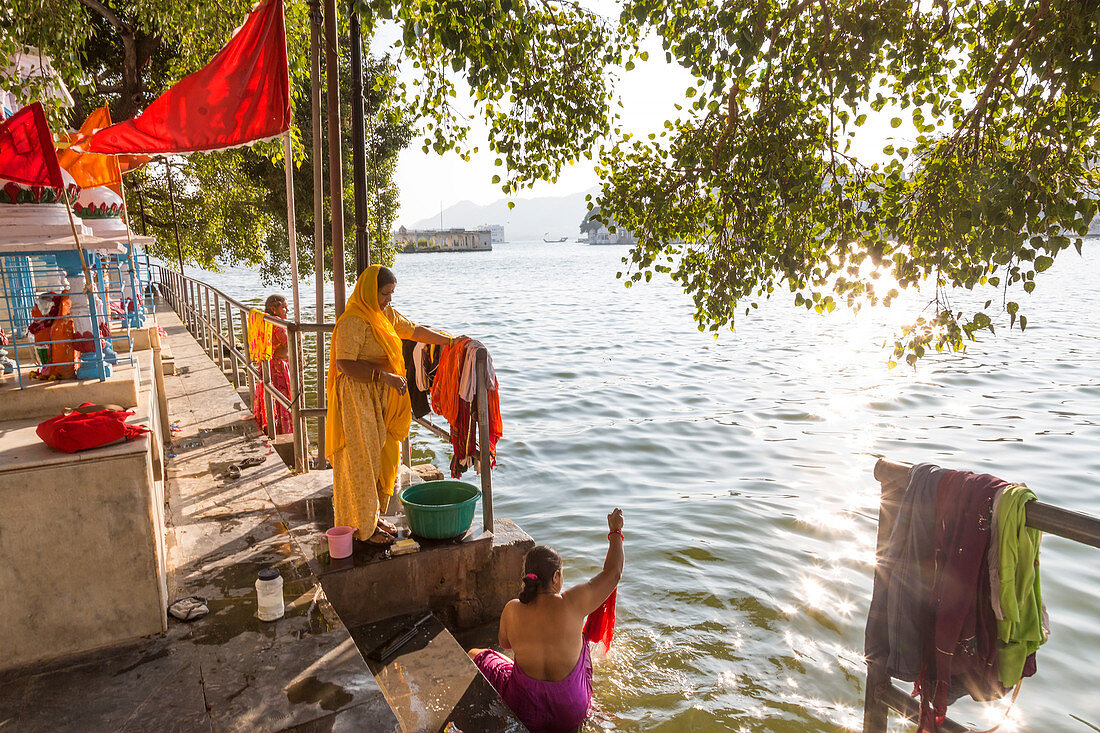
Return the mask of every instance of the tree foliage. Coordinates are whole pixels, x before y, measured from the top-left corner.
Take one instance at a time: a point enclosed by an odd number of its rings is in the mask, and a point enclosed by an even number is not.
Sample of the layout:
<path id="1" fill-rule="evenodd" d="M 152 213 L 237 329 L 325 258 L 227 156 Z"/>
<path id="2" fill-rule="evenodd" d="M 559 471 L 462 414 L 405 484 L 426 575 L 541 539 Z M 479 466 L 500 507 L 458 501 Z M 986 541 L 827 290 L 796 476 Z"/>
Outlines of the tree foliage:
<path id="1" fill-rule="evenodd" d="M 49 56 L 77 100 L 73 110 L 64 110 L 46 98 L 55 129 L 78 126 L 93 109 L 108 103 L 116 122 L 134 116 L 180 78 L 204 65 L 224 44 L 252 7 L 252 0 L 200 0 L 184 4 L 155 0 L 31 0 L 0 6 L 0 58 L 30 44 Z M 289 272 L 285 178 L 281 144 L 265 143 L 246 148 L 160 160 L 128 178 L 135 226 L 157 236 L 154 253 L 172 262 L 177 259 L 176 230 L 184 260 L 212 270 L 222 262 L 258 266 L 265 282 L 285 281 Z M 392 93 L 396 81 L 392 64 L 384 57 L 370 58 L 365 62 L 367 111 L 368 199 L 374 256 L 392 262 L 393 248 L 389 235 L 399 205 L 393 178 L 396 156 L 412 139 L 408 113 Z M 305 2 L 285 3 L 294 115 L 296 228 L 301 274 L 310 274 L 313 263 L 313 207 L 311 166 L 303 164 L 312 145 L 308 77 L 309 25 Z M 349 119 L 350 64 L 341 59 L 342 119 Z M 40 80 L 33 79 L 13 91 L 26 100 L 43 98 Z M 346 253 L 351 263 L 352 212 L 345 206 Z M 345 201 L 351 201 L 350 155 L 344 154 Z M 350 148 L 350 125 L 344 124 L 344 151 Z M 170 206 L 169 174 L 173 179 L 176 207 Z M 331 250 L 326 266 L 331 273 Z"/>
<path id="2" fill-rule="evenodd" d="M 699 327 L 717 331 L 775 292 L 787 292 L 795 304 L 826 313 L 839 304 L 892 303 L 902 289 L 930 281 L 932 310 L 899 335 L 894 356 L 913 363 L 929 348 L 958 348 L 983 329 L 991 330 L 1002 307 L 1012 326 L 1026 327 L 1018 293 L 1034 291 L 1037 276 L 1069 248 L 1077 248 L 1097 208 L 1097 126 L 1100 107 L 1100 0 L 1016 0 L 915 3 L 905 0 L 691 0 L 625 0 L 609 18 L 575 2 L 546 0 L 350 0 L 369 39 L 396 33 L 399 59 L 415 71 L 408 87 L 391 79 L 386 89 L 422 136 L 424 150 L 474 152 L 469 133 L 477 116 L 488 130 L 488 144 L 502 170 L 495 178 L 506 194 L 556 175 L 582 157 L 597 154 L 602 181 L 598 218 L 632 230 L 639 240 L 628 259 L 628 284 L 660 273 L 674 278 L 694 299 Z M 646 137 L 623 132 L 616 110 L 615 80 L 646 56 L 639 45 L 652 36 L 661 42 L 667 61 L 680 65 L 692 79 L 677 116 Z M 111 0 L 137 34 L 149 33 L 181 48 L 165 62 L 172 71 L 190 69 L 227 35 L 228 21 L 204 25 L 208 13 L 237 21 L 244 9 L 198 0 L 186 8 L 158 0 Z M 33 39 L 66 65 L 75 65 L 83 39 L 62 38 L 66 15 L 105 0 L 29 0 L 2 11 L 26 42 Z M 290 3 L 287 26 L 303 38 L 304 3 Z M 301 78 L 303 39 L 291 43 L 297 78 Z M 112 77 L 85 65 L 85 77 L 110 85 Z M 378 202 L 393 201 L 393 187 L 379 186 Z M 955 297 L 960 290 L 985 290 L 986 296 Z"/>
<path id="3" fill-rule="evenodd" d="M 454 150 L 466 160 L 478 149 L 469 144 L 471 121 L 464 103 L 470 103 L 488 131 L 488 144 L 503 172 L 493 179 L 507 194 L 541 180 L 555 180 L 563 167 L 592 154 L 597 142 L 612 132 L 614 120 L 612 66 L 627 60 L 636 40 L 632 29 L 574 3 L 545 0 L 442 0 L 433 3 L 410 0 L 351 0 L 352 8 L 361 12 L 365 34 L 395 27 L 401 36 L 395 45 L 415 71 L 411 85 L 402 88 L 403 97 L 418 111 L 424 132 L 423 149 L 441 153 Z"/>
<path id="4" fill-rule="evenodd" d="M 960 348 L 981 329 L 994 330 L 993 307 L 1007 310 L 1011 324 L 1026 327 L 1016 293 L 1033 291 L 1036 277 L 1070 246 L 1079 249 L 1096 210 L 1097 124 L 1100 120 L 1100 10 L 1096 1 L 1026 0 L 924 4 L 900 0 L 776 2 L 632 0 L 623 7 L 623 19 L 656 31 L 668 58 L 687 69 L 694 80 L 681 115 L 644 140 L 624 135 L 603 154 L 600 208 L 640 238 L 630 257 L 629 283 L 666 272 L 694 297 L 699 328 L 733 327 L 736 311 L 778 291 L 789 291 L 795 303 L 824 313 L 839 303 L 891 303 L 901 289 L 929 280 L 935 285 L 934 310 L 899 334 L 894 354 L 913 363 L 929 348 Z M 996 288 L 983 307 L 955 307 L 951 291 Z M 897 140 L 866 131 L 867 117 L 888 115 Z M 880 136 L 881 154 L 857 156 L 862 136 Z"/>

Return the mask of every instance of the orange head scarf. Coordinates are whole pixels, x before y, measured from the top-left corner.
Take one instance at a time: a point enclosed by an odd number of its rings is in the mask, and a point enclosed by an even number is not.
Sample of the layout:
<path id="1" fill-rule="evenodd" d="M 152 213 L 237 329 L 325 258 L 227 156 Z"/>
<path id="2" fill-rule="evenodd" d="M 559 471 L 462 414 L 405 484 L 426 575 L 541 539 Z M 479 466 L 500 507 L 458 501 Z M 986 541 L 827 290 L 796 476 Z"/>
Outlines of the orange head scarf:
<path id="1" fill-rule="evenodd" d="M 375 339 L 381 346 L 386 356 L 391 372 L 403 376 L 406 370 L 402 349 L 402 342 L 386 312 L 379 308 L 378 293 L 378 273 L 382 266 L 374 265 L 369 267 L 360 275 L 343 313 L 337 320 L 334 329 L 334 337 L 347 317 L 357 317 L 367 322 Z M 378 482 L 387 493 L 391 493 L 400 460 L 400 442 L 407 436 L 411 421 L 411 403 L 407 392 L 402 396 L 390 387 L 384 414 L 387 436 L 380 460 L 381 471 Z M 326 457 L 330 460 L 345 444 L 339 394 L 335 388 L 338 371 L 334 360 L 330 360 L 327 383 L 328 407 L 326 430 Z"/>

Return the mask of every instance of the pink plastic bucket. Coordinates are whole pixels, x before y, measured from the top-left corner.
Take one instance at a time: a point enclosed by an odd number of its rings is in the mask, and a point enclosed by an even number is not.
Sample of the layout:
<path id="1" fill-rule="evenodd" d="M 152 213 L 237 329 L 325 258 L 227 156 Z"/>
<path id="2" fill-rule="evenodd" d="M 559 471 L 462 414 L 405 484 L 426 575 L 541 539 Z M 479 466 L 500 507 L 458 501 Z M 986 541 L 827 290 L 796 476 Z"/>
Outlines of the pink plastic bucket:
<path id="1" fill-rule="evenodd" d="M 353 539 L 355 531 L 355 527 L 345 526 L 336 526 L 326 531 L 326 535 L 328 540 L 330 556 L 335 559 L 344 558 L 351 556 L 353 551 Z"/>

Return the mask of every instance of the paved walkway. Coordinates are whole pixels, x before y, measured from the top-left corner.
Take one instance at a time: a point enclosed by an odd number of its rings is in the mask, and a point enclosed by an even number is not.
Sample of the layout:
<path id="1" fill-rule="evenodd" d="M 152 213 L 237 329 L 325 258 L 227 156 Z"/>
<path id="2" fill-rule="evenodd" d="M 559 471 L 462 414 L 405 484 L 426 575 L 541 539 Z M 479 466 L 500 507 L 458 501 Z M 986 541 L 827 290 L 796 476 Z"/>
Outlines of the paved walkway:
<path id="1" fill-rule="evenodd" d="M 47 731 L 70 729 L 112 731 L 145 730 L 326 730 L 397 731 L 398 722 L 344 625 L 330 605 L 306 556 L 315 553 L 321 526 L 284 509 L 324 495 L 323 482 L 290 473 L 259 432 L 242 400 L 170 310 L 162 307 L 157 314 L 175 358 L 176 374 L 166 377 L 170 420 L 180 428 L 171 443 L 167 492 L 167 554 L 169 599 L 192 595 L 206 597 L 211 613 L 203 619 L 185 624 L 170 618 L 168 633 L 127 648 L 70 659 L 61 664 L 0 676 L 0 730 Z M 256 619 L 254 580 L 262 567 L 278 567 L 285 581 L 286 617 L 270 624 Z M 255 455 L 264 461 L 234 481 L 226 476 L 227 465 Z M 118 588 L 119 603 L 126 603 L 126 588 Z"/>

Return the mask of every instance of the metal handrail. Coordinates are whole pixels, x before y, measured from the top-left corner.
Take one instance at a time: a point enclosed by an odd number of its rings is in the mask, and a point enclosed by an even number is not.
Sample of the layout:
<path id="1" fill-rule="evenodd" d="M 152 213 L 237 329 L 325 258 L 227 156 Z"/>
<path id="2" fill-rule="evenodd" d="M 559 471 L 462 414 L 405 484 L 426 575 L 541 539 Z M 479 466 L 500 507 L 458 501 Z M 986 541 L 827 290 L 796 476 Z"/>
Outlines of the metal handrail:
<path id="1" fill-rule="evenodd" d="M 310 333 L 318 340 L 314 357 L 319 367 L 325 360 L 325 334 L 333 333 L 334 323 L 308 323 L 285 320 L 246 305 L 205 282 L 189 277 L 162 265 L 151 265 L 156 268 L 162 292 L 190 332 L 236 388 L 242 388 L 242 366 L 250 395 L 254 395 L 256 382 L 263 385 L 265 415 L 269 439 L 274 440 L 273 401 L 291 412 L 294 441 L 294 469 L 302 473 L 309 470 L 307 420 L 318 420 L 318 464 L 325 466 L 325 382 L 318 378 L 314 405 L 305 405 L 303 336 Z M 286 396 L 271 383 L 269 362 L 261 362 L 258 369 L 249 352 L 247 325 L 248 314 L 252 309 L 262 313 L 264 321 L 285 328 L 288 335 L 288 365 L 291 376 L 290 395 Z M 480 348 L 476 354 L 476 381 L 479 436 L 489 436 L 487 403 L 488 387 L 487 350 Z M 482 487 L 484 524 L 487 531 L 492 531 L 494 519 L 492 502 L 491 457 L 488 451 L 482 453 L 478 442 L 471 453 L 477 458 Z M 416 422 L 444 440 L 450 439 L 449 433 L 428 421 L 413 417 Z M 407 438 L 401 447 L 408 466 L 410 453 Z M 236 337 L 239 328 L 243 350 L 238 348 Z M 233 309 L 237 310 L 239 325 L 234 323 Z M 228 353 L 231 369 L 226 369 L 225 358 Z"/>
<path id="2" fill-rule="evenodd" d="M 887 726 L 888 711 L 892 709 L 911 719 L 919 718 L 919 707 L 912 697 L 894 685 L 887 671 L 884 659 L 868 659 L 868 665 L 864 715 L 864 733 L 885 733 Z M 1073 541 L 1100 548 L 1100 518 L 1095 517 L 1032 500 L 1025 505 L 1026 526 Z M 876 554 L 875 584 L 881 582 L 884 548 L 892 531 L 897 511 L 908 482 L 910 466 L 879 459 L 874 468 L 874 477 L 881 483 L 881 493 Z M 965 733 L 970 729 L 946 718 L 938 727 L 946 733 Z"/>

